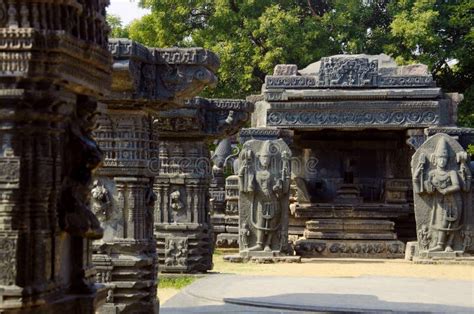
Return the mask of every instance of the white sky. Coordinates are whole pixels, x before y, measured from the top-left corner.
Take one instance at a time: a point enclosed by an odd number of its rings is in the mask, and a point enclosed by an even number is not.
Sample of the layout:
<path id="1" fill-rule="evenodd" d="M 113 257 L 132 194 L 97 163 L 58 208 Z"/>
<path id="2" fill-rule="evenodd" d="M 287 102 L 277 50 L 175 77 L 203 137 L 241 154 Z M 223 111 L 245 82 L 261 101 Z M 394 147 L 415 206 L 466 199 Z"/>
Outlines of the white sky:
<path id="1" fill-rule="evenodd" d="M 117 15 L 121 18 L 123 25 L 130 23 L 133 19 L 139 18 L 148 13 L 150 11 L 138 7 L 138 0 L 110 0 L 110 4 L 107 8 L 107 13 L 110 14 Z"/>

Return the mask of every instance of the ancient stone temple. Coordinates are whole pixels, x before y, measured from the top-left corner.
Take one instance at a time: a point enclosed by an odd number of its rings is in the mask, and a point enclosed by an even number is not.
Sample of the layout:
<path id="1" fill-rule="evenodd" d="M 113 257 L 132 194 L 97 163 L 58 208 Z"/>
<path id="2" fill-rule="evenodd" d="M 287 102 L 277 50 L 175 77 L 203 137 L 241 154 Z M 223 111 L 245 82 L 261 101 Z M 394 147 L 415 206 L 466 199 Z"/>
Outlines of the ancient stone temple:
<path id="1" fill-rule="evenodd" d="M 0 1 L 0 99 L 0 148 L 0 313 L 92 313 L 105 299 L 105 291 L 95 284 L 95 272 L 91 263 L 91 240 L 102 238 L 103 230 L 89 206 L 89 188 L 92 178 L 91 172 L 99 165 L 102 155 L 91 135 L 100 106 L 96 101 L 110 89 L 111 56 L 107 50 L 107 37 L 104 12 L 108 1 Z"/>
<path id="2" fill-rule="evenodd" d="M 294 65 L 277 65 L 273 75 L 267 76 L 263 90 L 263 100 L 257 103 L 252 119 L 253 129 L 241 131 L 251 135 L 276 130 L 293 132 L 290 148 L 292 153 L 291 198 L 289 221 L 289 235 L 294 240 L 296 254 L 306 257 L 402 257 L 404 252 L 404 242 L 417 238 L 413 210 L 413 193 L 410 165 L 411 156 L 426 138 L 425 129 L 455 125 L 458 96 L 445 94 L 438 88 L 424 65 L 398 66 L 387 55 L 339 55 L 325 58 L 300 70 Z"/>
<path id="3" fill-rule="evenodd" d="M 472 245 L 474 225 L 471 185 L 472 177 L 469 161 L 469 156 L 459 143 L 452 137 L 444 133 L 438 133 L 428 138 L 418 149 L 413 156 L 411 164 L 413 183 L 418 246 L 415 255 L 420 258 L 449 258 L 460 257 L 474 250 Z"/>
<path id="4" fill-rule="evenodd" d="M 159 159 L 158 173 L 155 175 L 154 190 L 157 196 L 155 204 L 155 233 L 158 243 L 158 255 L 161 272 L 203 272 L 212 269 L 212 260 L 213 236 L 210 221 L 210 207 L 209 190 L 212 171 L 209 149 L 209 141 L 234 134 L 248 120 L 253 109 L 252 104 L 241 100 L 211 99 L 195 98 L 186 102 L 185 108 L 163 111 L 154 118 L 153 129 L 159 136 L 159 145 L 158 149 Z"/>
<path id="5" fill-rule="evenodd" d="M 166 49 L 148 48 L 130 40 L 110 39 L 109 49 L 114 59 L 112 89 L 111 95 L 102 101 L 108 105 L 108 113 L 101 116 L 98 128 L 94 135 L 105 156 L 103 167 L 97 170 L 92 190 L 93 210 L 98 217 L 104 230 L 104 238 L 94 242 L 93 261 L 97 269 L 97 280 L 107 287 L 107 303 L 98 310 L 104 313 L 152 313 L 158 311 L 157 284 L 158 261 L 154 231 L 154 208 L 158 197 L 153 191 L 155 175 L 159 174 L 158 145 L 157 131 L 160 123 L 157 119 L 161 110 L 183 107 L 185 98 L 193 97 L 206 86 L 214 84 L 216 80 L 214 73 L 218 65 L 218 58 L 209 51 L 200 48 L 180 49 Z M 175 73 L 180 73 L 180 79 L 176 78 Z"/>

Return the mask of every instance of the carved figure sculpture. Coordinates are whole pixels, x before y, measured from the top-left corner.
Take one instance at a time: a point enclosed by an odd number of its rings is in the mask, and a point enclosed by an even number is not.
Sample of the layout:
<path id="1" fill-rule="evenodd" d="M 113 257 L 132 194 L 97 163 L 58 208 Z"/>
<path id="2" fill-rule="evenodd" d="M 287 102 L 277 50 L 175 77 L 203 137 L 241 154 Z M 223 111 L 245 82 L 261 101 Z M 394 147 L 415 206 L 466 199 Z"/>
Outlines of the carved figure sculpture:
<path id="1" fill-rule="evenodd" d="M 112 205 L 111 197 L 109 192 L 99 180 L 94 180 L 93 185 L 91 192 L 92 196 L 92 209 L 94 213 L 100 221 L 104 221 L 109 218 L 109 211 Z"/>
<path id="2" fill-rule="evenodd" d="M 468 200 L 470 188 L 471 174 L 468 166 L 468 155 L 456 141 L 447 135 L 441 133 L 432 137 L 419 148 L 412 159 L 412 171 L 415 196 L 415 213 L 417 221 L 418 239 L 420 250 L 430 252 L 450 252 L 463 250 L 462 232 L 469 224 L 467 212 L 471 210 Z"/>
<path id="3" fill-rule="evenodd" d="M 170 194 L 171 206 L 172 211 L 173 209 L 173 221 L 176 222 L 180 219 L 181 213 L 184 208 L 185 207 L 183 202 L 181 199 L 181 193 L 178 189 Z"/>
<path id="4" fill-rule="evenodd" d="M 290 174 L 290 150 L 283 140 L 268 141 L 251 140 L 246 142 L 240 155 L 239 186 L 241 197 L 239 204 L 240 218 L 241 223 L 240 232 L 246 233 L 246 220 L 249 224 L 248 244 L 244 239 L 241 244 L 241 249 L 249 252 L 260 251 L 269 252 L 281 250 L 284 236 L 281 238 L 282 226 L 287 224 L 286 218 L 282 220 L 283 216 L 287 217 L 287 209 L 289 198 Z"/>
<path id="5" fill-rule="evenodd" d="M 250 234 L 250 230 L 247 223 L 243 223 L 242 227 L 240 231 L 240 239 L 241 243 L 240 244 L 242 248 L 247 249 L 248 247 L 248 239 Z"/>

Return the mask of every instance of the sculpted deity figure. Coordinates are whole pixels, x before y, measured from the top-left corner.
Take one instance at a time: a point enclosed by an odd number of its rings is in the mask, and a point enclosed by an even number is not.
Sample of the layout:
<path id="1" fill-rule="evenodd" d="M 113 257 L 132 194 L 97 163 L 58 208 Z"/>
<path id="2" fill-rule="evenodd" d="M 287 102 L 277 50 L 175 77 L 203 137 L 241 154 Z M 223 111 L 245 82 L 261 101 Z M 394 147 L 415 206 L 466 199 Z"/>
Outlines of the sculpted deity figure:
<path id="1" fill-rule="evenodd" d="M 460 242 L 454 238 L 460 235 L 464 225 L 465 210 L 470 207 L 465 208 L 463 197 L 464 192 L 469 192 L 470 188 L 471 174 L 467 164 L 468 155 L 462 151 L 455 154 L 447 141 L 445 137 L 439 137 L 434 152 L 428 161 L 424 153 L 418 154 L 418 159 L 417 164 L 413 168 L 414 191 L 419 195 L 424 197 L 430 205 L 429 212 L 426 223 L 419 227 L 418 236 L 420 244 L 420 249 L 430 252 L 451 252 L 455 251 L 454 247 L 460 247 L 454 242 Z M 415 209 L 418 203 L 415 202 Z M 429 169 L 428 164 L 432 165 Z"/>
<path id="2" fill-rule="evenodd" d="M 104 221 L 109 218 L 111 206 L 112 206 L 111 197 L 109 192 L 98 179 L 94 180 L 93 185 L 91 192 L 92 196 L 92 209 L 95 214 L 100 221 Z"/>
<path id="3" fill-rule="evenodd" d="M 253 151 L 245 148 L 241 155 L 242 165 L 239 170 L 239 183 L 241 191 L 250 195 L 248 220 L 255 231 L 255 242 L 250 244 L 248 251 L 258 251 L 273 252 L 273 239 L 279 237 L 279 231 L 282 223 L 281 219 L 282 215 L 282 210 L 287 210 L 282 208 L 282 200 L 284 196 L 288 198 L 290 179 L 289 151 L 283 151 L 271 141 L 264 141 L 259 151 L 255 161 Z"/>
<path id="4" fill-rule="evenodd" d="M 178 221 L 182 215 L 182 211 L 183 211 L 185 206 L 182 200 L 181 199 L 181 193 L 178 189 L 170 194 L 171 206 L 172 211 L 173 209 L 173 220 L 174 222 L 178 222 Z"/>

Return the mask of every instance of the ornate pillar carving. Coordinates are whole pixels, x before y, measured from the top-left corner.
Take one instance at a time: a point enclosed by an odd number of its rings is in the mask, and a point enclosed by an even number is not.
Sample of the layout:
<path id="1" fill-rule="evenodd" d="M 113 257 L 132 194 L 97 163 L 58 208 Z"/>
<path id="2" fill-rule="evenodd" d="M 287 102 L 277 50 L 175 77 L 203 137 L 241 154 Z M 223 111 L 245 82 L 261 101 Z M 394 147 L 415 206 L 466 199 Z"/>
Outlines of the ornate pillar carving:
<path id="1" fill-rule="evenodd" d="M 104 290 L 94 283 L 94 271 L 91 264 L 90 240 L 101 238 L 103 231 L 97 219 L 89 208 L 89 187 L 93 170 L 99 165 L 102 155 L 91 135 L 96 114 L 101 108 L 96 99 L 107 93 L 110 87 L 111 58 L 105 47 L 106 31 L 104 11 L 109 1 L 82 1 L 81 9 L 73 2 L 66 3 L 50 0 L 40 4 L 27 1 L 0 1 L 0 11 L 8 15 L 0 20 L 0 89 L 0 311 L 57 313 L 68 311 L 90 313 L 105 300 Z M 73 27 L 77 19 L 89 27 L 94 23 L 96 36 L 82 36 Z M 97 18 L 95 22 L 86 18 L 93 15 Z M 69 17 L 61 14 L 61 10 L 68 11 Z"/>

